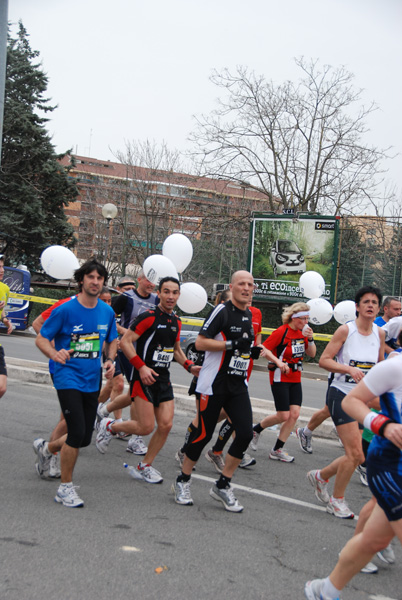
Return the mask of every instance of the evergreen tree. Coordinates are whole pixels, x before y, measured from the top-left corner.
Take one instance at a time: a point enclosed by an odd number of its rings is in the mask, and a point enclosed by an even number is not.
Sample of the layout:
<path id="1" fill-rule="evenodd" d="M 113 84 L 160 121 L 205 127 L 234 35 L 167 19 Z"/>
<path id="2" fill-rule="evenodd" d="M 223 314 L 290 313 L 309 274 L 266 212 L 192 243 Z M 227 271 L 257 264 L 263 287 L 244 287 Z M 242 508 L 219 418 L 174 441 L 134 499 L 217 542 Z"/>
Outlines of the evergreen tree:
<path id="1" fill-rule="evenodd" d="M 20 21 L 18 32 L 15 40 L 9 34 L 8 43 L 3 136 L 2 161 L 0 176 L 0 251 L 7 254 L 7 262 L 12 263 L 22 262 L 30 268 L 38 267 L 40 254 L 47 246 L 55 244 L 70 246 L 74 246 L 73 227 L 68 223 L 63 207 L 75 199 L 78 193 L 74 181 L 68 177 L 68 169 L 63 168 L 58 161 L 61 157 L 56 154 L 49 135 L 46 130 L 48 119 L 46 115 L 55 109 L 44 95 L 47 89 L 48 79 L 36 59 L 39 53 L 30 48 L 27 32 Z"/>

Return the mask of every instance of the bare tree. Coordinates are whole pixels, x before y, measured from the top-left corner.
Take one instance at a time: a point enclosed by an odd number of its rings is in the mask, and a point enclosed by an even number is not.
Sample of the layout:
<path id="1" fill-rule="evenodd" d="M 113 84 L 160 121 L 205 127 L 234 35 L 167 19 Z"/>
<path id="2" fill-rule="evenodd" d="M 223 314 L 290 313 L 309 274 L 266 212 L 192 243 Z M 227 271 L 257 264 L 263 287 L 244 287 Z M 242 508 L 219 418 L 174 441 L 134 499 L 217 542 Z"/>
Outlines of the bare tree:
<path id="1" fill-rule="evenodd" d="M 125 151 L 116 151 L 115 156 L 126 168 L 126 179 L 119 203 L 119 220 L 123 242 L 121 250 L 123 254 L 122 260 L 123 268 L 127 262 L 135 262 L 140 265 L 147 256 L 160 252 L 164 239 L 174 230 L 183 229 L 184 225 L 182 213 L 183 199 L 189 179 L 188 175 L 183 174 L 183 168 L 181 164 L 181 157 L 178 151 L 169 149 L 165 142 L 159 145 L 146 139 L 146 142 L 135 141 L 126 143 Z M 197 228 L 197 223 L 185 223 L 192 230 Z"/>
<path id="2" fill-rule="evenodd" d="M 376 109 L 376 105 L 360 106 L 361 91 L 353 88 L 353 75 L 342 67 L 335 69 L 329 66 L 320 67 L 317 61 L 306 62 L 303 58 L 295 60 L 302 73 L 299 82 L 288 81 L 278 86 L 244 67 L 238 67 L 234 74 L 225 69 L 221 72 L 214 71 L 211 79 L 224 93 L 217 108 L 211 115 L 198 117 L 196 129 L 190 137 L 196 146 L 194 156 L 202 173 L 214 177 L 220 177 L 253 187 L 267 196 L 269 210 L 276 211 L 279 204 L 283 208 L 294 208 L 299 211 L 339 213 L 353 212 L 357 205 L 360 210 L 370 203 L 377 204 L 377 193 L 384 174 L 382 160 L 388 157 L 388 151 L 365 145 L 364 138 L 367 131 L 366 119 Z"/>

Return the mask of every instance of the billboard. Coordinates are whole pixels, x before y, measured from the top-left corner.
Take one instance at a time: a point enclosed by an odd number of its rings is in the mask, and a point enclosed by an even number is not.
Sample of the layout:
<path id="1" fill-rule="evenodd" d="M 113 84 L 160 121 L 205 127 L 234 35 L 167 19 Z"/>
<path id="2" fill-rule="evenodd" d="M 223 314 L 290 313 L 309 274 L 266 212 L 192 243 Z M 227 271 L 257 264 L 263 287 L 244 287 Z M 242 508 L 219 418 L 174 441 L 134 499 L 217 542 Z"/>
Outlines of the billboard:
<path id="1" fill-rule="evenodd" d="M 255 213 L 251 219 L 248 269 L 254 276 L 256 287 L 254 294 L 255 299 L 287 303 L 292 303 L 304 299 L 299 287 L 299 278 L 305 271 L 315 271 L 321 274 L 325 281 L 325 293 L 322 297 L 333 303 L 335 287 L 338 250 L 339 218 L 319 215 L 280 215 Z"/>

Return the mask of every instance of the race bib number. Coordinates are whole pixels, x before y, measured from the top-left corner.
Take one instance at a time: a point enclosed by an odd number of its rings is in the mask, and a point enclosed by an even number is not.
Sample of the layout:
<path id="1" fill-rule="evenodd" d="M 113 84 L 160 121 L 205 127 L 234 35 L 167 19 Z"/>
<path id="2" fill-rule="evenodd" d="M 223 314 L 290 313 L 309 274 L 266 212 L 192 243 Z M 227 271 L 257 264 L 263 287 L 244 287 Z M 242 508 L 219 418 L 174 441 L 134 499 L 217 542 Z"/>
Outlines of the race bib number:
<path id="1" fill-rule="evenodd" d="M 244 377 L 246 377 L 250 361 L 249 355 L 243 355 L 239 356 L 232 356 L 229 363 L 227 373 L 230 375 L 234 375 Z"/>
<path id="2" fill-rule="evenodd" d="M 100 357 L 100 339 L 98 331 L 97 332 L 87 334 L 83 333 L 71 333 L 70 349 L 74 350 L 72 358 L 88 359 L 92 359 Z"/>
<path id="3" fill-rule="evenodd" d="M 153 356 L 153 360 L 156 366 L 168 367 L 174 356 L 174 347 L 168 348 L 158 349 L 154 352 Z"/>
<path id="4" fill-rule="evenodd" d="M 350 360 L 348 365 L 357 368 L 363 372 L 365 374 L 369 373 L 368 372 L 376 363 L 369 362 L 365 361 Z M 356 383 L 354 379 L 348 374 L 346 374 L 345 377 L 345 382 L 349 383 L 354 384 Z"/>
<path id="5" fill-rule="evenodd" d="M 292 357 L 296 358 L 301 357 L 304 355 L 305 350 L 305 346 L 304 339 L 302 338 L 300 339 L 295 339 L 291 340 Z"/>

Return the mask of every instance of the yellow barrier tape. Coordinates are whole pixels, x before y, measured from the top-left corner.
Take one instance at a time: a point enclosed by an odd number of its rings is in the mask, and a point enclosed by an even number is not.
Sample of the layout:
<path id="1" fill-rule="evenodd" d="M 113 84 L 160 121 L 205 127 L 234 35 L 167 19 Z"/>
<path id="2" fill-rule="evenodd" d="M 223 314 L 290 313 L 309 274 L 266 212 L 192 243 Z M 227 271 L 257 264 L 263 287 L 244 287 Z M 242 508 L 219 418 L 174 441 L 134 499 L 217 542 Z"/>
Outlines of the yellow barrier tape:
<path id="1" fill-rule="evenodd" d="M 9 296 L 15 298 L 20 298 L 29 301 L 51 305 L 58 301 L 59 300 L 27 295 L 11 292 L 10 292 Z"/>
<path id="2" fill-rule="evenodd" d="M 202 326 L 205 320 L 201 318 L 196 318 L 180 317 L 183 324 L 188 325 L 193 325 Z M 332 334 L 326 334 L 314 333 L 314 340 L 318 341 L 322 341 L 329 342 L 332 338 Z M 263 327 L 261 331 L 263 335 L 270 335 L 276 329 Z"/>

